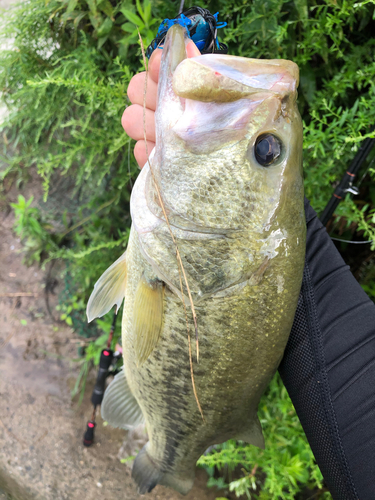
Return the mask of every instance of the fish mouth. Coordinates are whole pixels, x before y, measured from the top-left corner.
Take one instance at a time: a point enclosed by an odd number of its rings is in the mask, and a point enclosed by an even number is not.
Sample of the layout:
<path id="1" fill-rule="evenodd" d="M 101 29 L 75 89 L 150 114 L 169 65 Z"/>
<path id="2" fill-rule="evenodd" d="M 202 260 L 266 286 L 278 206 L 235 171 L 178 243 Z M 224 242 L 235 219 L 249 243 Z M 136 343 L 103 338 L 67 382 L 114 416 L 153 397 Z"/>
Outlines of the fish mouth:
<path id="1" fill-rule="evenodd" d="M 187 57 L 186 46 L 190 39 L 187 35 L 186 29 L 177 24 L 169 29 L 164 46 L 159 79 L 159 98 L 163 96 L 164 91 L 172 84 L 174 94 L 184 99 L 190 99 L 202 102 L 211 102 L 220 103 L 237 101 L 244 98 L 251 98 L 255 94 L 270 93 L 282 97 L 295 92 L 299 82 L 299 70 L 297 65 L 291 61 L 279 59 L 273 60 L 254 59 L 224 54 L 208 54 L 196 56 L 191 58 Z"/>
<path id="2" fill-rule="evenodd" d="M 246 145 L 252 145 L 256 138 L 254 130 L 260 120 L 262 127 L 268 130 L 283 111 L 283 98 L 295 93 L 298 80 L 298 67 L 290 61 L 249 59 L 235 56 L 212 54 L 187 58 L 186 48 L 187 38 L 185 29 L 175 24 L 168 32 L 162 54 L 159 78 L 157 107 L 155 115 L 156 131 L 155 161 L 151 165 L 153 176 L 161 191 L 163 202 L 169 223 L 177 230 L 185 231 L 189 236 L 205 234 L 227 237 L 241 230 L 238 226 L 242 226 L 241 213 L 234 221 L 226 207 L 234 195 L 222 189 L 217 198 L 223 208 L 219 218 L 208 215 L 205 207 L 215 202 L 206 196 L 205 186 L 209 186 L 213 175 L 221 176 L 222 184 L 230 178 L 226 164 L 216 166 L 215 160 L 220 158 L 216 150 L 226 158 L 232 150 L 240 149 L 239 162 L 247 168 L 248 155 L 245 150 Z M 146 193 L 148 207 L 157 219 L 167 222 L 154 187 L 150 186 Z M 269 99 L 265 107 L 271 118 L 259 118 L 259 105 Z M 204 175 L 200 172 L 200 162 L 210 158 L 211 168 L 205 168 Z M 186 171 L 193 174 L 184 176 L 175 171 L 185 168 L 186 161 L 190 162 Z M 288 112 L 290 101 L 286 98 L 285 105 Z M 248 175 L 243 182 L 252 185 Z"/>
<path id="3" fill-rule="evenodd" d="M 253 99 L 254 96 L 274 94 L 282 98 L 287 94 L 295 92 L 298 85 L 299 70 L 295 63 L 285 60 L 262 60 L 219 54 L 206 54 L 183 60 L 173 73 L 173 90 L 180 98 L 196 100 L 202 102 L 228 103 L 247 98 Z M 190 76 L 194 74 L 194 79 Z"/>
<path id="4" fill-rule="evenodd" d="M 299 70 L 297 65 L 291 61 L 279 59 L 275 60 L 253 59 L 243 57 L 220 54 L 208 54 L 196 56 L 191 58 L 187 57 L 186 45 L 191 41 L 185 28 L 177 24 L 169 28 L 164 45 L 159 74 L 158 95 L 158 103 L 155 116 L 157 128 L 156 148 L 162 144 L 164 137 L 183 115 L 185 111 L 185 100 L 194 101 L 204 103 L 228 104 L 245 99 L 252 101 L 260 101 L 271 96 L 277 97 L 282 100 L 287 96 L 291 95 L 296 96 L 299 78 Z"/>

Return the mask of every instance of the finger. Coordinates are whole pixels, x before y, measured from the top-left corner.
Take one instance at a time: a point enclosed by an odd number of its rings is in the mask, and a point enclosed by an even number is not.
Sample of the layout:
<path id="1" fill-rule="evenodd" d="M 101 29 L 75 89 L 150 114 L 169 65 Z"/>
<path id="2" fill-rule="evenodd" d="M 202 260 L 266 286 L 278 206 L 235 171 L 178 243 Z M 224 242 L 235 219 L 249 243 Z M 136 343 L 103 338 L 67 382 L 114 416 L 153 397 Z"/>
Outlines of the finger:
<path id="1" fill-rule="evenodd" d="M 189 58 L 201 55 L 201 53 L 193 41 L 189 41 L 187 45 L 186 46 L 187 57 Z"/>
<path id="2" fill-rule="evenodd" d="M 143 111 L 143 106 L 138 104 L 134 104 L 126 108 L 123 114 L 122 119 L 122 125 L 125 131 L 131 138 L 136 140 L 140 140 L 144 138 Z M 145 116 L 146 136 L 149 141 L 155 142 L 155 126 L 154 111 L 147 109 L 145 111 Z"/>
<path id="3" fill-rule="evenodd" d="M 136 144 L 134 150 L 134 155 L 139 166 L 141 169 L 146 164 L 147 160 L 146 148 L 144 140 L 139 140 Z M 155 142 L 147 141 L 148 156 L 149 155 L 155 146 Z"/>
<path id="4" fill-rule="evenodd" d="M 155 82 L 157 83 L 159 79 L 159 77 L 160 63 L 163 50 L 159 48 L 158 48 L 156 49 L 155 49 L 150 58 L 148 67 L 149 71 L 150 78 Z"/>
<path id="5" fill-rule="evenodd" d="M 160 64 L 162 53 L 162 49 L 156 48 L 152 54 L 149 63 L 149 73 L 152 80 L 157 83 L 159 79 Z M 187 57 L 189 58 L 201 55 L 201 53 L 193 41 L 191 39 L 186 46 Z"/>
<path id="6" fill-rule="evenodd" d="M 144 96 L 145 80 L 146 72 L 141 72 L 143 73 L 136 74 L 131 80 L 128 87 L 127 92 L 129 98 L 132 104 L 138 104 L 143 106 Z M 157 91 L 157 84 L 148 76 L 146 99 L 146 108 L 150 109 L 155 111 L 156 107 Z"/>

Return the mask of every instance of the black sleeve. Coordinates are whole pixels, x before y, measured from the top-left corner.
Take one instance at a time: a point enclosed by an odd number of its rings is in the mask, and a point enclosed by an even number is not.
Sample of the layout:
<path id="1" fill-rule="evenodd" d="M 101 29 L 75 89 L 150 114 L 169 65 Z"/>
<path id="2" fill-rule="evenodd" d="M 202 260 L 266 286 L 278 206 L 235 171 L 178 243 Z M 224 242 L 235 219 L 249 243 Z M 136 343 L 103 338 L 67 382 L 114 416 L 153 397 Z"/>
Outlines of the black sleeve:
<path id="1" fill-rule="evenodd" d="M 350 272 L 309 203 L 305 200 L 307 228 L 306 260 L 302 287 L 292 330 L 279 371 L 297 412 L 317 462 L 334 499 L 339 500 L 375 500 L 375 305 L 367 296 Z"/>

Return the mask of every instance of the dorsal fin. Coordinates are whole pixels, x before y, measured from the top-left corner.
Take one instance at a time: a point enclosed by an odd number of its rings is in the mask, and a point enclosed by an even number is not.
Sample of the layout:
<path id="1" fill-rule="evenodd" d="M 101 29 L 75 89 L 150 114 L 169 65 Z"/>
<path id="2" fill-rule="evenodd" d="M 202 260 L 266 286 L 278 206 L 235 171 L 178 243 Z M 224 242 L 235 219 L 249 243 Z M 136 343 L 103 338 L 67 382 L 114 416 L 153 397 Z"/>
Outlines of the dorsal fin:
<path id="1" fill-rule="evenodd" d="M 105 314 L 110 311 L 114 304 L 117 304 L 116 313 L 120 307 L 125 294 L 126 278 L 126 252 L 106 270 L 95 284 L 94 289 L 89 299 L 86 310 L 88 321 L 89 322 L 98 317 L 101 317 Z"/>
<path id="2" fill-rule="evenodd" d="M 111 426 L 126 429 L 130 429 L 138 426 L 139 424 L 144 423 L 144 418 L 141 409 L 138 404 L 129 387 L 123 368 L 114 378 L 105 391 L 103 401 L 101 407 L 101 414 L 103 419 L 107 421 Z"/>
<path id="3" fill-rule="evenodd" d="M 157 279 L 147 280 L 143 274 L 137 288 L 135 298 L 133 316 L 134 340 L 134 347 L 138 366 L 142 365 L 147 359 L 157 344 L 160 337 L 163 317 L 163 305 L 164 283 Z"/>

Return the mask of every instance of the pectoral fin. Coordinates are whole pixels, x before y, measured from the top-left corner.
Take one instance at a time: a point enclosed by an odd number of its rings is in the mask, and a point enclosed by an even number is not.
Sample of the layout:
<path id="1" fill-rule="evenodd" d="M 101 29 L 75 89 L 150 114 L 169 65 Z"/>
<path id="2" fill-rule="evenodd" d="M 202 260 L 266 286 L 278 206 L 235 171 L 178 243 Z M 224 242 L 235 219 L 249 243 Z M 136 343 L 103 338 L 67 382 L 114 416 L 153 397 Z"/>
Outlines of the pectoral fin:
<path id="1" fill-rule="evenodd" d="M 119 259 L 106 270 L 96 283 L 93 291 L 89 299 L 86 310 L 88 321 L 89 322 L 98 317 L 101 317 L 105 314 L 110 311 L 114 304 L 117 304 L 116 313 L 121 305 L 123 299 L 125 295 L 126 277 L 127 272 L 126 267 L 126 251 Z"/>
<path id="2" fill-rule="evenodd" d="M 137 288 L 135 297 L 133 317 L 134 339 L 134 347 L 138 366 L 142 365 L 147 359 L 157 344 L 160 336 L 163 318 L 163 307 L 164 283 L 157 279 L 149 280 L 142 276 Z"/>
<path id="3" fill-rule="evenodd" d="M 261 425 L 257 416 L 255 418 L 252 422 L 251 426 L 247 429 L 238 435 L 236 438 L 263 449 L 265 448 L 265 444 Z"/>
<path id="4" fill-rule="evenodd" d="M 126 429 L 130 429 L 135 427 L 144 422 L 144 418 L 141 409 L 138 404 L 129 387 L 126 378 L 125 374 L 122 369 L 114 378 L 114 379 L 106 389 L 101 407 L 101 414 L 103 419 L 107 421 L 111 426 Z"/>

